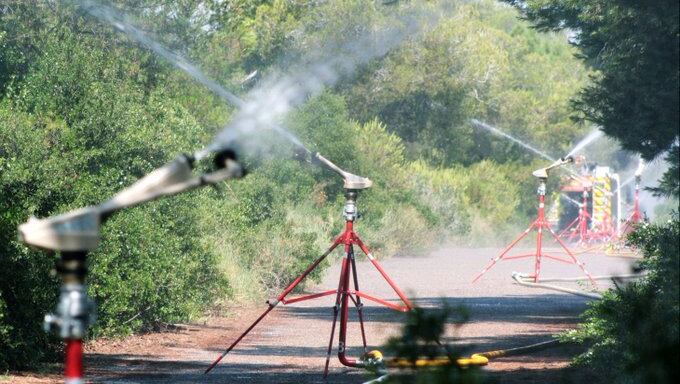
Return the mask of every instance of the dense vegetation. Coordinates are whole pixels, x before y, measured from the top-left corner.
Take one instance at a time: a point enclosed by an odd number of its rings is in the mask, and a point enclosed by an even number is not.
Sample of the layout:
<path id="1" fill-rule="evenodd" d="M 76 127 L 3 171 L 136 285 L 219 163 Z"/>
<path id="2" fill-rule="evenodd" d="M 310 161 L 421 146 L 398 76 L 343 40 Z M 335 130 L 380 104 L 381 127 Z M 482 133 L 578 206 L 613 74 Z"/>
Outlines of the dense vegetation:
<path id="1" fill-rule="evenodd" d="M 573 104 L 582 117 L 599 124 L 607 134 L 620 140 L 623 147 L 639 153 L 646 159 L 650 160 L 665 153 L 670 166 L 657 192 L 677 196 L 680 192 L 680 145 L 678 140 L 680 133 L 680 101 L 679 97 L 680 75 L 678 64 L 680 60 L 680 4 L 673 0 L 652 1 L 610 0 L 507 0 L 516 5 L 540 30 L 558 30 L 569 29 L 573 31 L 572 43 L 579 48 L 579 55 L 598 72 L 593 73 L 593 81 L 581 91 L 579 99 Z"/>
<path id="2" fill-rule="evenodd" d="M 380 257 L 415 251 L 445 237 L 487 235 L 491 228 L 507 228 L 533 208 L 534 185 L 527 180 L 536 160 L 515 146 L 477 130 L 468 121 L 472 117 L 498 125 L 556 155 L 562 154 L 589 129 L 584 122 L 572 123 L 569 100 L 587 83 L 588 70 L 576 59 L 564 33 L 539 33 L 518 18 L 515 9 L 488 0 L 437 9 L 437 2 L 427 3 L 443 16 L 421 33 L 403 37 L 403 43 L 385 55 L 379 55 L 296 109 L 282 121 L 308 145 L 345 168 L 375 180 L 375 187 L 363 194 L 358 204 L 364 215 L 359 230 Z M 53 345 L 41 329 L 41 316 L 55 305 L 58 282 L 49 274 L 55 256 L 26 248 L 17 241 L 16 227 L 30 216 L 43 217 L 100 202 L 181 152 L 191 152 L 208 142 L 234 114 L 234 110 L 182 72 L 106 24 L 92 18 L 75 2 L 9 0 L 0 5 L 0 350 L 0 369 L 33 367 Z M 228 301 L 253 299 L 280 287 L 318 255 L 341 225 L 341 181 L 323 171 L 289 159 L 287 146 L 281 142 L 264 157 L 246 156 L 251 172 L 245 179 L 118 213 L 102 227 L 103 243 L 90 257 L 89 290 L 99 307 L 99 319 L 92 336 L 125 334 L 199 316 L 207 309 Z M 135 17 L 134 22 L 170 48 L 189 57 L 211 77 L 245 98 L 271 73 L 286 72 L 329 40 L 350 42 L 395 18 L 410 14 L 412 4 L 385 5 L 366 1 L 310 2 L 304 1 L 119 0 L 113 3 Z M 427 25 L 433 21 L 419 12 L 417 23 Z"/>
<path id="3" fill-rule="evenodd" d="M 680 223 L 677 218 L 662 225 L 645 225 L 630 236 L 631 244 L 640 248 L 645 256 L 641 266 L 648 274 L 647 278 L 607 292 L 602 300 L 594 302 L 584 316 L 585 322 L 579 330 L 564 334 L 563 339 L 589 344 L 588 351 L 578 357 L 576 362 L 591 369 L 599 382 L 634 383 L 676 383 L 679 371 L 677 362 L 680 357 L 680 312 L 678 303 L 679 291 Z"/>
<path id="4" fill-rule="evenodd" d="M 597 70 L 592 82 L 582 92 L 573 105 L 584 117 L 600 124 L 606 133 L 619 139 L 624 147 L 638 152 L 648 160 L 664 154 L 670 167 L 655 190 L 658 194 L 678 196 L 680 192 L 680 148 L 678 142 L 680 123 L 678 92 L 680 51 L 679 6 L 678 1 L 630 1 L 531 0 L 512 2 L 542 30 L 571 29 L 574 33 L 572 41 L 588 64 Z M 639 248 L 645 256 L 640 268 L 649 274 L 643 281 L 627 284 L 606 293 L 603 299 L 593 303 L 584 316 L 585 322 L 579 330 L 564 334 L 565 339 L 578 341 L 589 346 L 587 352 L 577 358 L 576 363 L 590 369 L 596 382 L 639 383 L 672 383 L 677 381 L 680 352 L 680 314 L 678 302 L 679 292 L 680 222 L 676 214 L 663 225 L 642 225 L 627 238 L 631 246 Z"/>

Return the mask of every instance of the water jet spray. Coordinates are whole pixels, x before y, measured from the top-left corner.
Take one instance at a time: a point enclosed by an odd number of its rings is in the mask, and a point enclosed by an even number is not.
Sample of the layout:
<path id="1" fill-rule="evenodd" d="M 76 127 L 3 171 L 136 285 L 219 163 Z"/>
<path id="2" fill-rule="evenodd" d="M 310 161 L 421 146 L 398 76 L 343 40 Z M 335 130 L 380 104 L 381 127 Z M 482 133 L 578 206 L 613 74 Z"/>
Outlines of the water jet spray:
<path id="1" fill-rule="evenodd" d="M 534 279 L 534 283 L 538 281 L 540 275 L 541 263 L 543 257 L 569 264 L 576 264 L 590 280 L 593 285 L 597 285 L 583 264 L 577 259 L 564 243 L 552 229 L 549 223 L 545 218 L 545 199 L 547 179 L 550 172 L 554 169 L 573 162 L 573 157 L 567 157 L 555 161 L 546 167 L 538 169 L 532 172 L 532 175 L 538 179 L 539 183 L 537 193 L 539 202 L 538 207 L 538 216 L 524 232 L 514 240 L 496 257 L 474 277 L 472 282 L 474 283 L 500 260 L 505 260 L 525 258 L 533 257 L 535 261 L 534 268 L 534 272 L 530 277 Z M 532 253 L 508 256 L 509 251 L 513 248 L 525 237 L 533 230 L 537 230 L 536 243 L 536 250 Z M 543 230 L 547 230 L 558 243 L 569 257 L 569 259 L 562 258 L 557 256 L 548 254 L 543 251 Z"/>

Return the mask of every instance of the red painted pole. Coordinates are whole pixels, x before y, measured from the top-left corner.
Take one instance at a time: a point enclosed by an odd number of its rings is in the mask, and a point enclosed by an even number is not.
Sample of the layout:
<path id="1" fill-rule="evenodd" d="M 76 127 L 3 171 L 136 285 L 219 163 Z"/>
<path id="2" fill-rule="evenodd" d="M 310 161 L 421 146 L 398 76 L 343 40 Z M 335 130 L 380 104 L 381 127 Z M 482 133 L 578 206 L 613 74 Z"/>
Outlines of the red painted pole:
<path id="1" fill-rule="evenodd" d="M 328 375 L 329 365 L 330 359 L 337 321 L 337 319 L 340 309 L 343 282 L 344 280 L 344 275 L 347 269 L 347 258 L 345 257 L 342 262 L 341 272 L 339 281 L 338 286 L 334 309 L 334 313 L 330 337 L 326 360 L 325 364 L 323 377 L 326 378 Z"/>
<path id="2" fill-rule="evenodd" d="M 274 302 L 268 302 L 268 307 L 265 312 L 260 315 L 226 350 L 205 370 L 205 374 L 209 373 L 239 342 L 276 306 L 279 302 L 283 301 L 288 294 L 314 269 L 318 266 L 318 264 L 332 252 L 342 240 L 344 236 L 339 236 L 334 242 L 332 246 L 300 275 L 282 292 Z"/>
<path id="3" fill-rule="evenodd" d="M 374 266 L 399 297 L 409 309 L 413 309 L 413 306 L 406 296 L 396 284 L 390 277 L 375 258 L 359 237 L 355 234 L 354 238 L 356 242 Z"/>
<path id="4" fill-rule="evenodd" d="M 356 366 L 356 360 L 346 358 L 346 349 L 347 327 L 349 311 L 349 289 L 351 265 L 348 259 L 352 251 L 350 242 L 350 245 L 346 245 L 346 258 L 343 262 L 345 269 L 343 272 L 343 276 L 341 292 L 340 322 L 339 333 L 338 356 L 339 361 L 345 366 L 354 367 Z"/>
<path id="5" fill-rule="evenodd" d="M 65 384 L 81 384 L 84 375 L 83 364 L 83 356 L 82 339 L 66 339 L 65 352 Z"/>
<path id="6" fill-rule="evenodd" d="M 539 203 L 537 224 L 537 233 L 535 265 L 534 282 L 537 282 L 538 278 L 540 274 L 541 265 L 542 241 L 542 236 L 543 228 L 546 224 L 545 219 L 545 197 L 543 194 L 539 194 Z"/>
<path id="7" fill-rule="evenodd" d="M 502 251 L 500 255 L 491 260 L 491 262 L 486 266 L 476 275 L 472 281 L 473 283 L 480 279 L 482 275 L 483 275 L 508 253 L 516 244 L 529 234 L 529 233 L 537 224 L 537 219 L 521 234 L 515 239 Z"/>
<path id="8" fill-rule="evenodd" d="M 356 295 L 356 301 L 355 303 L 357 310 L 361 333 L 364 352 L 365 354 L 367 351 L 367 344 L 364 324 L 363 315 L 363 304 L 361 300 L 360 296 Z M 356 264 L 353 251 L 351 257 L 351 263 L 352 271 L 354 286 L 354 290 L 359 292 L 359 287 L 357 271 Z"/>
<path id="9" fill-rule="evenodd" d="M 356 367 L 364 364 L 359 360 L 346 357 L 347 330 L 349 314 L 349 302 L 350 298 L 357 307 L 361 329 L 364 350 L 367 346 L 363 320 L 361 297 L 374 301 L 387 307 L 400 311 L 408 311 L 413 307 L 411 303 L 369 252 L 367 248 L 353 230 L 353 222 L 356 217 L 351 193 L 348 193 L 348 202 L 345 209 L 345 231 L 335 239 L 331 247 L 288 286 L 278 297 L 275 301 L 269 303 L 267 310 L 244 332 L 206 369 L 205 374 L 212 370 L 278 303 L 287 304 L 327 296 L 336 293 L 336 299 L 327 356 L 324 371 L 324 378 L 328 373 L 328 369 L 338 317 L 340 315 L 338 337 L 339 341 L 338 358 L 343 365 L 351 367 Z M 287 295 L 335 248 L 341 244 L 344 245 L 345 257 L 343 258 L 339 283 L 336 292 L 332 290 L 286 299 Z M 406 306 L 402 307 L 360 292 L 353 247 L 356 244 L 361 248 L 388 283 L 394 290 Z M 350 273 L 353 277 L 355 291 L 350 290 Z"/>

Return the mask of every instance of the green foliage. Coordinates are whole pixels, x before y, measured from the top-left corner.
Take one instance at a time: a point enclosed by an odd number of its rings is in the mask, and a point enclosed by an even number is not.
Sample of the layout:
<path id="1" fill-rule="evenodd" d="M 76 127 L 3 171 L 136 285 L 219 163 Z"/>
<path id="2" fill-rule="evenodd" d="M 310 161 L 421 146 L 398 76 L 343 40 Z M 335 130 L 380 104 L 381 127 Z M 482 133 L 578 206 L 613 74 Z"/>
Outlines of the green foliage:
<path id="1" fill-rule="evenodd" d="M 677 200 L 680 196 L 680 146 L 673 146 L 670 150 L 665 160 L 666 160 L 669 165 L 669 169 L 662 177 L 659 181 L 659 185 L 651 189 L 655 195 L 660 196 L 673 197 Z"/>
<path id="2" fill-rule="evenodd" d="M 0 328 L 13 330 L 9 338 L 0 338 L 3 350 L 0 365 L 13 368 L 30 367 L 50 353 L 49 338 L 41 328 L 42 316 L 55 306 L 59 283 L 49 274 L 55 259 L 41 252 L 28 250 L 17 242 L 17 227 L 31 215 L 41 217 L 104 201 L 116 191 L 180 153 L 197 147 L 200 130 L 195 120 L 177 101 L 168 98 L 164 89 L 149 85 L 149 71 L 156 72 L 159 68 L 145 66 L 149 55 L 121 46 L 110 46 L 102 36 L 82 32 L 83 24 L 59 11 L 47 21 L 57 24 L 50 32 L 34 31 L 42 36 L 31 43 L 41 44 L 30 68 L 0 105 L 0 225 L 2 229 L 0 291 L 7 310 L 0 321 Z M 104 226 L 102 247 L 91 258 L 90 291 L 100 306 L 99 326 L 94 334 L 126 333 L 150 328 L 158 324 L 197 315 L 220 289 L 222 279 L 216 273 L 214 254 L 197 243 L 191 200 L 177 200 L 119 214 Z"/>
<path id="3" fill-rule="evenodd" d="M 678 303 L 680 277 L 679 272 L 680 248 L 677 241 L 680 236 L 680 222 L 677 216 L 663 225 L 644 224 L 627 238 L 632 246 L 639 247 L 645 256 L 641 266 L 648 274 L 644 280 L 632 283 L 607 292 L 602 300 L 593 303 L 584 316 L 585 322 L 579 330 L 563 334 L 563 338 L 590 344 L 589 350 L 578 358 L 577 362 L 591 367 L 601 382 L 634 383 L 674 383 L 678 376 L 677 362 L 680 357 L 680 336 L 679 332 L 680 314 Z"/>
<path id="4" fill-rule="evenodd" d="M 587 71 L 573 56 L 574 51 L 567 46 L 565 36 L 557 34 L 540 34 L 518 19 L 515 11 L 489 0 L 456 6 L 450 16 L 435 26 L 420 39 L 408 42 L 382 60 L 368 67 L 352 85 L 343 87 L 353 117 L 363 121 L 378 117 L 406 142 L 411 157 L 423 157 L 434 165 L 471 164 L 487 158 L 500 162 L 512 160 L 528 161 L 534 154 L 527 154 L 515 145 L 473 127 L 468 121 L 472 118 L 486 120 L 510 130 L 512 134 L 535 144 L 549 152 L 566 153 L 574 137 L 579 136 L 585 128 L 570 121 L 569 99 L 587 82 Z"/>
<path id="5" fill-rule="evenodd" d="M 514 163 L 499 164 L 485 160 L 468 167 L 458 166 L 446 168 L 434 168 L 421 161 L 412 163 L 410 167 L 420 199 L 425 202 L 441 221 L 440 226 L 443 235 L 447 237 L 464 235 L 462 241 L 473 243 L 482 240 L 487 242 L 492 241 L 491 237 L 503 236 L 508 232 L 514 232 L 517 224 L 526 225 L 527 217 L 536 213 L 535 179 L 530 176 L 531 165 L 525 166 Z"/>
<path id="6" fill-rule="evenodd" d="M 468 319 L 467 311 L 463 308 L 451 308 L 445 305 L 441 309 L 431 310 L 416 308 L 409 312 L 407 318 L 400 335 L 389 340 L 387 346 L 388 351 L 398 359 L 403 359 L 410 363 L 411 367 L 389 376 L 386 382 L 391 383 L 416 383 L 451 384 L 463 383 L 467 384 L 482 383 L 483 379 L 476 366 L 463 368 L 453 362 L 462 356 L 463 351 L 453 346 L 439 343 L 445 337 L 447 325 L 453 324 L 455 333 Z M 415 367 L 416 360 L 431 360 L 445 355 L 451 360 L 452 364 L 435 367 Z"/>
<path id="7" fill-rule="evenodd" d="M 99 319 L 93 332 L 93 336 L 104 334 L 124 334 L 136 331 L 154 329 L 168 322 L 183 321 L 201 315 L 204 308 L 211 303 L 214 297 L 228 292 L 228 283 L 215 267 L 215 257 L 212 249 L 204 247 L 200 242 L 196 213 L 196 196 L 188 195 L 134 209 L 111 218 L 102 229 L 104 243 L 91 255 L 89 285 L 91 294 L 98 304 Z"/>
<path id="8" fill-rule="evenodd" d="M 481 234 L 512 222 L 513 213 L 535 194 L 517 186 L 527 184 L 512 168 L 530 166 L 529 156 L 508 144 L 473 129 L 467 122 L 472 116 L 510 127 L 516 134 L 550 150 L 562 151 L 585 127 L 567 123 L 567 101 L 585 81 L 586 70 L 571 58 L 572 51 L 561 34 L 540 35 L 516 18 L 515 10 L 486 1 L 440 9 L 449 14 L 422 38 L 369 63 L 358 76 L 309 100 L 283 121 L 307 144 L 349 171 L 373 179 L 375 187 L 361 194 L 358 207 L 363 216 L 356 227 L 378 257 L 417 252 L 443 238 L 468 234 L 473 227 Z M 17 241 L 17 226 L 31 216 L 44 217 L 102 201 L 180 153 L 196 150 L 220 130 L 233 110 L 189 78 L 115 30 L 87 16 L 74 2 L 11 1 L 0 7 L 0 347 L 0 369 L 28 367 L 53 355 L 54 340 L 41 331 L 42 315 L 54 307 L 59 282 L 49 274 L 56 257 L 26 248 Z M 91 335 L 116 335 L 154 329 L 166 323 L 193 319 L 214 305 L 236 300 L 248 300 L 281 288 L 319 256 L 342 227 L 342 181 L 326 170 L 284 159 L 289 148 L 278 145 L 259 159 L 247 159 L 254 170 L 242 180 L 117 213 L 102 226 L 102 244 L 90 257 L 90 293 L 99 305 L 99 320 Z M 350 42 L 387 23 L 432 22 L 425 15 L 409 13 L 409 5 L 388 6 L 366 1 L 325 2 L 287 1 L 118 0 L 111 2 L 129 12 L 142 29 L 155 32 L 162 43 L 198 62 L 205 72 L 231 88 L 245 92 L 267 73 L 283 70 L 309 57 L 322 57 L 339 44 Z M 309 279 L 319 280 L 327 261 Z M 439 13 L 438 4 L 426 5 Z"/>
<path id="9" fill-rule="evenodd" d="M 583 89 L 575 106 L 588 119 L 600 125 L 606 133 L 620 140 L 624 148 L 641 153 L 644 158 L 651 159 L 668 150 L 677 153 L 678 132 L 680 132 L 680 101 L 678 96 L 680 51 L 679 30 L 679 3 L 673 0 L 656 1 L 602 0 L 541 0 L 519 1 L 511 0 L 521 11 L 541 29 L 568 29 L 575 32 L 572 42 L 580 49 L 581 56 L 598 71 L 593 77 L 593 83 Z M 673 181 L 665 184 L 673 194 L 678 194 L 677 154 L 667 177 Z"/>

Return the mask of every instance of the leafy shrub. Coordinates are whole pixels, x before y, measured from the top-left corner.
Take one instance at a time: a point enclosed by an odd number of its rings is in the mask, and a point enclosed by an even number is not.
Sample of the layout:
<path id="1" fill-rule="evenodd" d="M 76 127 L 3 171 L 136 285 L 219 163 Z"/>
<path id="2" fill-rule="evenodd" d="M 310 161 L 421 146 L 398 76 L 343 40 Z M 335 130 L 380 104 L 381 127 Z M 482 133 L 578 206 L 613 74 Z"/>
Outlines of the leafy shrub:
<path id="1" fill-rule="evenodd" d="M 564 334 L 563 338 L 589 344 L 589 350 L 577 358 L 576 362 L 592 369 L 601 382 L 634 383 L 675 383 L 679 373 L 677 362 L 680 358 L 680 346 L 679 331 L 680 315 L 678 302 L 679 290 L 680 221 L 677 216 L 663 225 L 644 224 L 629 236 L 629 242 L 642 250 L 644 257 L 641 267 L 649 273 L 644 279 L 607 292 L 603 299 L 592 303 L 584 316 L 585 321 L 579 330 Z"/>
<path id="2" fill-rule="evenodd" d="M 454 363 L 441 366 L 429 367 L 419 367 L 414 364 L 418 360 L 429 360 L 444 356 L 453 361 L 461 357 L 464 351 L 457 347 L 439 342 L 446 336 L 445 332 L 448 324 L 453 324 L 455 332 L 468 320 L 467 311 L 461 307 L 452 308 L 444 304 L 440 309 L 434 310 L 430 309 L 416 308 L 408 312 L 406 321 L 402 327 L 401 334 L 388 340 L 387 349 L 391 355 L 398 359 L 403 359 L 412 366 L 391 374 L 385 382 L 390 383 L 418 383 L 451 384 L 463 383 L 468 384 L 482 383 L 483 379 L 478 368 L 474 366 L 463 368 Z"/>
<path id="3" fill-rule="evenodd" d="M 196 196 L 186 195 L 136 208 L 112 217 L 102 228 L 103 240 L 101 245 L 90 257 L 90 275 L 88 282 L 91 294 L 98 304 L 99 318 L 91 336 L 124 334 L 136 331 L 153 329 L 164 323 L 188 320 L 202 314 L 203 309 L 211 303 L 214 297 L 228 291 L 228 283 L 215 268 L 216 261 L 214 252 L 201 244 L 195 213 Z"/>

